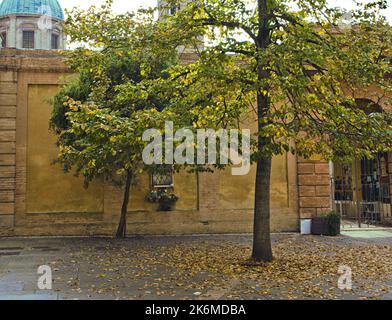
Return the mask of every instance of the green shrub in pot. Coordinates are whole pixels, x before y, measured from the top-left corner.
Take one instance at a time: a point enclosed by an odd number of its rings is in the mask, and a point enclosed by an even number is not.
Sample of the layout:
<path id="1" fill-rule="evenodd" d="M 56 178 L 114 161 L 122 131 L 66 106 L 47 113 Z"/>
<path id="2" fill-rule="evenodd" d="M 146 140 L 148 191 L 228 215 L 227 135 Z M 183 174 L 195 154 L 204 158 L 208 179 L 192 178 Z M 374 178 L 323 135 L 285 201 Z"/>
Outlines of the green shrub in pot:
<path id="1" fill-rule="evenodd" d="M 167 189 L 163 188 L 164 189 L 159 189 L 150 191 L 148 195 L 146 196 L 146 200 L 151 203 L 157 203 L 159 204 L 158 211 L 163 211 L 165 212 L 174 210 L 173 209 L 173 208 L 179 199 L 179 197 L 175 195 L 175 194 L 168 191 Z"/>
<path id="2" fill-rule="evenodd" d="M 341 218 L 339 214 L 333 211 L 332 212 L 316 217 L 312 219 L 312 233 L 313 235 L 336 236 L 340 234 L 341 220 Z"/>
<path id="3" fill-rule="evenodd" d="M 328 221 L 329 236 L 337 236 L 340 234 L 341 228 L 341 217 L 337 212 L 333 211 L 327 215 Z"/>

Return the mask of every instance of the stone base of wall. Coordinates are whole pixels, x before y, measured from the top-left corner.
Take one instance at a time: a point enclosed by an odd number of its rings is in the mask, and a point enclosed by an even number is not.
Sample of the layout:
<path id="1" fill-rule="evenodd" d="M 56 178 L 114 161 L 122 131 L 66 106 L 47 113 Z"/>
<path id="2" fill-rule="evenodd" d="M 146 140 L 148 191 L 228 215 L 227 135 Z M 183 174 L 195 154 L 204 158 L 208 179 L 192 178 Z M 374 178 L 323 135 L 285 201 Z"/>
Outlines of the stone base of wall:
<path id="1" fill-rule="evenodd" d="M 209 212 L 193 211 L 151 212 L 134 212 L 128 214 L 128 221 L 127 232 L 128 236 L 143 235 L 176 235 L 199 234 L 206 234 L 249 233 L 253 232 L 253 210 L 219 210 Z M 117 226 L 117 219 L 107 220 L 103 214 L 74 214 L 33 214 L 30 219 L 21 225 L 17 225 L 14 229 L 4 233 L 0 236 L 108 236 L 114 236 Z M 271 214 L 272 218 L 271 226 L 273 232 L 297 232 L 299 228 L 298 223 L 298 219 L 295 215 L 291 215 L 287 210 L 273 209 Z"/>

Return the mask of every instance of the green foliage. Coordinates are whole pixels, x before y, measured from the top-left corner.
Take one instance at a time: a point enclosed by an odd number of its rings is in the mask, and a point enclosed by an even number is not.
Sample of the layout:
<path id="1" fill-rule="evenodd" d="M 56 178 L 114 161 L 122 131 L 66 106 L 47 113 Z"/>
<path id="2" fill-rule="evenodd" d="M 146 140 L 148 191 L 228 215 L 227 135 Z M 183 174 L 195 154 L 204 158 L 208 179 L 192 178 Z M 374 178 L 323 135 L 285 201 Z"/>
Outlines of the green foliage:
<path id="1" fill-rule="evenodd" d="M 272 0 L 242 1 L 197 0 L 190 3 L 177 13 L 175 17 L 166 17 L 170 21 L 168 34 L 177 35 L 182 30 L 184 45 L 190 45 L 202 36 L 212 44 L 201 53 L 197 62 L 173 69 L 169 81 L 163 91 L 171 93 L 175 104 L 188 106 L 199 114 L 201 119 L 196 119 L 200 124 L 239 125 L 239 121 L 248 124 L 250 119 L 257 118 L 258 130 L 254 137 L 253 160 L 289 152 L 308 158 L 316 154 L 328 159 L 348 160 L 357 157 L 372 157 L 375 153 L 392 149 L 391 83 L 390 70 L 391 57 L 392 29 L 380 12 L 386 5 L 385 1 L 359 7 L 352 12 L 351 27 L 338 24 L 345 12 L 337 8 L 330 8 L 324 0 L 296 0 L 297 9 L 292 9 L 292 1 L 276 1 Z M 357 97 L 362 97 L 364 91 L 368 92 L 368 98 L 383 105 L 384 113 L 369 113 L 355 102 Z M 170 83 L 176 93 L 170 91 Z"/>
<path id="2" fill-rule="evenodd" d="M 165 120 L 173 120 L 175 128 L 184 127 L 194 130 L 200 128 L 256 127 L 252 142 L 252 161 L 258 161 L 257 198 L 266 196 L 262 211 L 259 204 L 256 209 L 259 230 L 267 224 L 269 215 L 268 198 L 270 173 L 269 164 L 273 156 L 290 152 L 307 158 L 316 154 L 328 159 L 349 160 L 392 150 L 391 77 L 392 28 L 380 13 L 387 3 L 382 0 L 354 9 L 351 27 L 338 25 L 345 12 L 340 9 L 328 7 L 326 0 L 295 0 L 295 10 L 291 0 L 192 0 L 175 15 L 155 21 L 153 9 L 118 15 L 111 13 L 111 0 L 100 8 L 92 7 L 87 10 L 74 9 L 68 17 L 64 28 L 72 41 L 81 44 L 78 49 L 66 53 L 68 63 L 81 77 L 64 88 L 56 98 L 52 127 L 59 136 L 60 155 L 59 160 L 67 171 L 75 167 L 88 183 L 100 174 L 115 181 L 122 172 L 134 173 L 144 169 L 141 159 L 143 129 L 162 128 Z M 362 98 L 365 90 L 368 99 L 383 106 L 383 112 L 366 112 L 369 108 L 357 105 L 357 97 Z M 193 49 L 195 54 L 189 64 L 179 64 L 178 52 L 185 52 L 184 48 Z M 272 251 L 261 249 L 267 260 L 272 259 Z M 201 37 L 211 44 L 203 49 L 200 45 Z M 178 1 L 170 0 L 168 6 L 178 6 Z M 269 239 L 265 233 L 261 239 Z"/>
<path id="3" fill-rule="evenodd" d="M 148 202 L 155 203 L 159 203 L 159 206 L 158 211 L 170 211 L 172 210 L 174 205 L 178 202 L 179 199 L 180 198 L 173 193 L 171 193 L 166 189 L 157 189 L 159 190 L 154 190 L 149 193 L 146 198 Z"/>
<path id="4" fill-rule="evenodd" d="M 66 116 L 68 109 L 67 102 L 71 96 L 76 101 L 86 102 L 91 94 L 91 89 L 88 81 L 81 76 L 76 78 L 69 81 L 63 86 L 61 90 L 54 98 L 52 102 L 53 106 L 52 116 L 50 120 L 50 128 L 59 134 L 62 130 L 66 130 L 70 125 L 70 123 Z"/>
<path id="5" fill-rule="evenodd" d="M 84 176 L 86 185 L 88 185 L 95 177 L 102 176 L 116 182 L 125 172 L 132 171 L 134 176 L 143 166 L 141 155 L 146 145 L 141 138 L 146 125 L 153 125 L 156 120 L 155 125 L 160 126 L 160 116 L 159 112 L 152 110 L 149 112 L 141 112 L 130 118 L 121 116 L 120 112 L 112 110 L 108 108 L 103 109 L 93 104 L 84 104 L 78 101 L 70 100 L 67 105 L 69 111 L 65 113 L 66 118 L 71 124 L 68 129 L 62 131 L 59 137 L 60 151 L 58 161 L 64 165 L 64 169 L 68 171 L 72 168 L 76 168 L 76 174 Z"/>
<path id="6" fill-rule="evenodd" d="M 313 218 L 312 224 L 316 224 L 316 225 L 312 231 L 315 233 L 312 233 L 316 235 L 333 236 L 337 236 L 340 234 L 341 228 L 341 216 L 337 212 L 333 211 L 322 215 L 315 218 Z"/>
<path id="7" fill-rule="evenodd" d="M 341 228 L 341 216 L 337 212 L 333 211 L 327 217 L 329 233 L 328 235 L 331 236 L 337 236 L 340 234 Z"/>
<path id="8" fill-rule="evenodd" d="M 145 129 L 152 127 L 161 128 L 168 114 L 165 100 L 156 98 L 154 94 L 144 95 L 148 81 L 158 81 L 167 77 L 164 70 L 178 62 L 176 48 L 159 47 L 150 41 L 151 35 L 158 28 L 157 24 L 152 18 L 154 12 L 141 10 L 135 14 L 113 15 L 111 11 L 111 0 L 100 8 L 92 7 L 85 11 L 76 8 L 70 13 L 64 27 L 69 37 L 81 46 L 74 50 L 65 52 L 67 63 L 79 76 L 65 84 L 53 102 L 54 107 L 50 124 L 51 128 L 58 136 L 58 143 L 60 150 L 57 162 L 61 164 L 66 172 L 73 170 L 84 177 L 86 186 L 99 175 L 116 183 L 124 183 L 125 173 L 131 172 L 133 177 L 142 170 L 146 169 L 142 161 L 142 152 L 145 146 L 141 138 Z"/>
<path id="9" fill-rule="evenodd" d="M 328 0 L 195 0 L 189 2 L 173 17 L 165 17 L 167 28 L 165 40 L 182 40 L 184 47 L 194 47 L 198 53 L 198 41 L 202 36 L 210 45 L 200 52 L 198 62 L 172 69 L 168 81 L 161 82 L 163 90 L 153 90 L 169 95 L 171 103 L 179 109 L 184 105 L 189 109 L 185 112 L 196 128 L 200 126 L 220 127 L 224 126 L 255 127 L 252 143 L 252 160 L 257 163 L 255 207 L 254 244 L 252 257 L 258 261 L 271 261 L 273 257 L 270 238 L 270 204 L 271 164 L 273 156 L 289 152 L 308 158 L 316 154 L 331 160 L 349 160 L 354 158 L 371 157 L 380 152 L 392 151 L 391 76 L 392 29 L 380 12 L 386 7 L 387 1 L 383 0 L 360 6 L 352 12 L 351 26 L 341 25 L 340 21 L 346 12 L 340 9 L 328 7 Z M 356 98 L 363 98 L 365 90 L 368 99 L 383 105 L 384 113 L 368 113 L 356 104 Z M 179 1 L 169 0 L 169 6 L 178 6 Z"/>

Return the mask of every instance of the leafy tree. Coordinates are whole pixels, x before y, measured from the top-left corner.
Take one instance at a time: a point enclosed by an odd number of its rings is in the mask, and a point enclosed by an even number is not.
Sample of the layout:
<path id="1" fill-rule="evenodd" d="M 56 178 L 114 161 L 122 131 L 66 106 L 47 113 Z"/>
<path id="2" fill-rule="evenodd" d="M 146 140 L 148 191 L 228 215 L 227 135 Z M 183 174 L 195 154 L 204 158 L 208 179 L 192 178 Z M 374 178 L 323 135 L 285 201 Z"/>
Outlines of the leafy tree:
<path id="1" fill-rule="evenodd" d="M 167 81 L 151 87 L 174 105 L 185 106 L 196 127 L 225 122 L 232 125 L 233 119 L 256 118 L 258 131 L 254 137 L 252 158 L 257 164 L 255 206 L 253 258 L 258 261 L 271 261 L 273 257 L 270 235 L 270 197 L 271 165 L 273 156 L 290 152 L 306 158 L 316 154 L 322 155 L 327 159 L 351 159 L 357 157 L 372 157 L 376 152 L 392 150 L 392 117 L 388 109 L 390 105 L 391 82 L 390 78 L 392 30 L 380 11 L 386 8 L 386 1 L 379 1 L 360 6 L 351 13 L 350 26 L 340 24 L 346 12 L 337 8 L 328 8 L 326 0 L 195 0 L 190 2 L 173 17 L 165 17 L 166 37 L 156 41 L 183 41 L 183 46 L 190 47 L 202 37 L 210 44 L 203 50 L 197 49 L 199 60 L 194 63 L 173 68 Z M 376 102 L 381 101 L 389 105 L 384 112 L 369 114 L 357 106 L 355 98 L 358 92 L 373 85 L 381 88 L 370 97 Z M 169 1 L 168 6 L 179 6 L 178 1 Z"/>
<path id="2" fill-rule="evenodd" d="M 166 101 L 158 98 L 152 93 L 147 96 L 142 95 L 147 81 L 158 80 L 167 77 L 164 70 L 177 62 L 177 52 L 175 47 L 160 46 L 150 41 L 152 33 L 156 32 L 157 24 L 153 17 L 153 10 L 142 10 L 134 14 L 114 15 L 111 10 L 112 1 L 108 1 L 101 8 L 91 7 L 86 11 L 74 8 L 69 14 L 65 25 L 65 29 L 72 42 L 81 44 L 77 49 L 65 52 L 68 64 L 78 75 L 75 79 L 67 83 L 53 101 L 54 108 L 51 120 L 51 127 L 58 136 L 58 143 L 60 150 L 57 162 L 61 164 L 66 172 L 75 169 L 77 175 L 83 175 L 87 187 L 91 181 L 98 177 L 102 177 L 111 182 L 124 187 L 123 203 L 117 237 L 121 238 L 126 236 L 126 219 L 132 181 L 138 173 L 146 168 L 142 160 L 142 154 L 145 144 L 142 140 L 143 131 L 147 128 L 162 127 L 163 120 L 169 115 L 165 110 Z M 126 84 L 126 100 L 120 89 Z"/>

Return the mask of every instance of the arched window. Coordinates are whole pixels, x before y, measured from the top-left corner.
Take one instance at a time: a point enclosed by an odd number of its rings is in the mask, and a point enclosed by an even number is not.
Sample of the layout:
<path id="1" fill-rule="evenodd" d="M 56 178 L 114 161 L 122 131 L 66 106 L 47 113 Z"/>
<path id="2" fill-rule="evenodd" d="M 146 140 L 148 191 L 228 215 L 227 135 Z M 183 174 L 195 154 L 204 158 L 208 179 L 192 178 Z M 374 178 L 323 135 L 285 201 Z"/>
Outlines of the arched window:
<path id="1" fill-rule="evenodd" d="M 34 23 L 24 23 L 19 26 L 20 33 L 21 31 L 22 41 L 22 48 L 25 49 L 35 49 L 35 30 L 38 30 L 38 26 Z"/>
<path id="2" fill-rule="evenodd" d="M 391 178 L 390 158 L 391 154 L 382 152 L 377 154 L 374 154 L 372 158 L 365 158 L 359 159 L 350 164 L 335 163 L 334 169 L 335 191 L 335 198 L 337 209 L 344 217 L 351 218 L 356 217 L 360 221 L 368 223 L 376 223 L 383 222 L 385 218 L 390 217 L 391 191 L 390 176 Z M 368 99 L 355 99 L 356 104 L 353 108 L 361 110 L 368 115 L 384 112 L 382 107 L 378 104 Z"/>
<path id="3" fill-rule="evenodd" d="M 0 32 L 0 48 L 6 48 L 7 46 L 7 34 L 4 30 L 3 32 Z"/>
<path id="4" fill-rule="evenodd" d="M 391 204 L 390 189 L 388 153 L 380 153 L 373 159 L 362 159 L 361 164 L 361 174 L 362 196 L 363 200 L 369 202 L 379 202 L 387 204 Z M 356 99 L 356 105 L 368 115 L 375 113 L 380 113 L 384 112 L 383 108 L 378 104 L 368 99 Z"/>
<path id="5" fill-rule="evenodd" d="M 60 39 L 58 34 L 56 33 L 52 33 L 51 36 L 51 49 L 55 50 L 59 49 L 59 41 Z"/>

